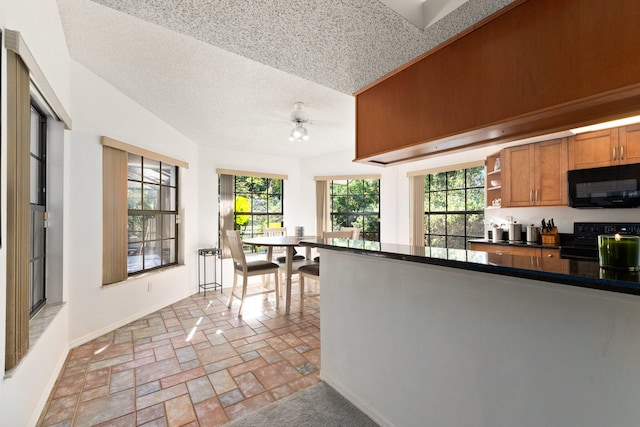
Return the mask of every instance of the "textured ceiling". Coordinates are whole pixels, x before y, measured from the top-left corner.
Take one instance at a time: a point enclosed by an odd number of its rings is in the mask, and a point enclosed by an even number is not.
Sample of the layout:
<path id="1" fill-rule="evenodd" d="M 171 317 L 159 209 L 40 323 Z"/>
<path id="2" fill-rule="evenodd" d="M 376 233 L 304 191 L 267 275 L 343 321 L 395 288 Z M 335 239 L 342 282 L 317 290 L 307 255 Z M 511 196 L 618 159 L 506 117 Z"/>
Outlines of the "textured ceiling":
<path id="1" fill-rule="evenodd" d="M 57 0 L 71 56 L 79 62 L 200 145 L 275 154 L 297 158 L 353 149 L 355 138 L 355 111 L 352 93 L 434 47 L 508 4 L 514 0 L 470 0 L 423 31 L 378 0 L 272 0 L 254 1 L 208 0 Z M 287 140 L 291 125 L 289 115 L 295 101 L 303 101 L 312 123 L 309 127 L 310 141 L 296 144 Z M 442 4 L 444 0 L 425 0 Z M 398 3 L 416 0 L 393 0 Z"/>

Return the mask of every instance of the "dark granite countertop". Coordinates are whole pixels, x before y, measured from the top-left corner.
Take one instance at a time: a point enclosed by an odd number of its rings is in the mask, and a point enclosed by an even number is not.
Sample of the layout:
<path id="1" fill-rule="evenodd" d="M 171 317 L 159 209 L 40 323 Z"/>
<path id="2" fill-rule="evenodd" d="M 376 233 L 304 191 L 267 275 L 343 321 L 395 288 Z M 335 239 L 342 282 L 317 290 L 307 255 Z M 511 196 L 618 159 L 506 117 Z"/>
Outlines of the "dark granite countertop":
<path id="1" fill-rule="evenodd" d="M 598 262 L 594 261 L 538 257 L 534 256 L 521 256 L 506 254 L 492 254 L 482 251 L 425 247 L 345 239 L 320 239 L 314 240 L 304 240 L 299 245 L 346 252 L 367 256 L 373 256 L 405 261 L 414 262 L 530 279 L 567 285 L 629 294 L 640 295 L 640 274 L 636 272 L 628 272 L 604 269 L 600 268 Z"/>

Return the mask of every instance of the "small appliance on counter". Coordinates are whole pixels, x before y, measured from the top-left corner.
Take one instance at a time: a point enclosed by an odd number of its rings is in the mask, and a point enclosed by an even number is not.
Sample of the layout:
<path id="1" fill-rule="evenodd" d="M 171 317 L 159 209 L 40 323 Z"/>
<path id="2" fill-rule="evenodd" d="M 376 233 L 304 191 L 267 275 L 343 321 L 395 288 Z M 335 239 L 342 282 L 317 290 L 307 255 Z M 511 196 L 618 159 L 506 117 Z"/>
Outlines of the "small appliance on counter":
<path id="1" fill-rule="evenodd" d="M 533 224 L 526 226 L 526 239 L 527 243 L 538 243 L 538 242 L 540 238 L 540 227 L 536 226 Z"/>
<path id="2" fill-rule="evenodd" d="M 599 254 L 598 235 L 613 235 L 617 234 L 621 235 L 640 236 L 640 223 L 615 223 L 593 222 L 576 222 L 574 225 L 574 232 L 572 238 L 560 246 L 560 257 L 568 259 L 577 259 L 599 261 Z"/>
<path id="3" fill-rule="evenodd" d="M 491 238 L 494 243 L 500 242 L 504 241 L 504 230 L 501 228 L 493 228 L 491 231 Z"/>
<path id="4" fill-rule="evenodd" d="M 508 224 L 508 238 L 509 242 L 521 242 L 522 240 L 522 228 L 521 224 L 520 224 L 515 221 L 513 222 Z"/>

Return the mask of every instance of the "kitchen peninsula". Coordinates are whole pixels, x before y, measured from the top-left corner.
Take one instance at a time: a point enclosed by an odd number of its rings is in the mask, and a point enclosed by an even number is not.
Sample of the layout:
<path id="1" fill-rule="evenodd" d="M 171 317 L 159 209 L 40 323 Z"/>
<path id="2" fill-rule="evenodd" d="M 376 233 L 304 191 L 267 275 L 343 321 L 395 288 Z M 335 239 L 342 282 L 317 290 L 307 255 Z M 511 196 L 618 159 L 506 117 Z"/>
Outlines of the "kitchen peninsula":
<path id="1" fill-rule="evenodd" d="M 382 425 L 421 425 L 426 418 L 433 425 L 565 425 L 598 426 L 605 425 L 636 426 L 640 413 L 634 397 L 640 394 L 640 373 L 636 367 L 640 351 L 640 281 L 636 274 L 617 275 L 600 269 L 596 261 L 563 260 L 567 270 L 550 274 L 537 266 L 535 257 L 527 257 L 525 264 L 518 256 L 501 257 L 502 263 L 479 251 L 451 250 L 348 240 L 302 242 L 306 246 L 319 247 L 321 254 L 321 302 L 322 378 Z"/>

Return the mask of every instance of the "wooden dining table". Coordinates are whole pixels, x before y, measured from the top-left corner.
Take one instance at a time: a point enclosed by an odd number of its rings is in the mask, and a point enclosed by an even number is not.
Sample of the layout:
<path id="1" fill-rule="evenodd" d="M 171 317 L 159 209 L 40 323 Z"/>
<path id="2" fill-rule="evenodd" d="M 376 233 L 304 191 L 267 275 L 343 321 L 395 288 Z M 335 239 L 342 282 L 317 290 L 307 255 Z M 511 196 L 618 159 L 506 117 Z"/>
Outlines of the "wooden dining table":
<path id="1" fill-rule="evenodd" d="M 274 247 L 283 247 L 286 249 L 285 274 L 286 285 L 285 300 L 285 314 L 289 314 L 291 301 L 291 277 L 293 273 L 293 264 L 294 248 L 303 240 L 315 240 L 316 236 L 264 236 L 260 237 L 256 237 L 243 240 L 243 243 L 254 246 L 263 246 L 267 248 L 267 260 L 272 262 L 273 250 Z M 311 247 L 306 247 L 306 263 L 312 263 L 311 256 Z"/>

